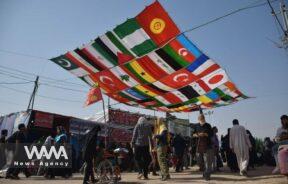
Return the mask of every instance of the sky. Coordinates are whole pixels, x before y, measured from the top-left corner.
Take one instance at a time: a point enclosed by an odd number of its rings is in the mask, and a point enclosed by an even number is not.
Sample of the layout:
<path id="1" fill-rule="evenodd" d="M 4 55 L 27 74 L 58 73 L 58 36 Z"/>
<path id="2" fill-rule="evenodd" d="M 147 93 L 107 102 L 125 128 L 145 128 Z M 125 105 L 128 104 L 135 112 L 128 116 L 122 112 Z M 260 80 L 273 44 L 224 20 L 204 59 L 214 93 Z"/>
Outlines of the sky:
<path id="1" fill-rule="evenodd" d="M 90 116 L 102 110 L 102 103 L 98 103 L 85 108 L 83 106 L 89 86 L 55 64 L 48 60 L 84 44 L 120 24 L 128 18 L 134 17 L 154 0 L 145 1 L 125 0 L 54 0 L 45 1 L 33 0 L 0 0 L 0 115 L 21 111 L 27 108 L 29 96 L 33 89 L 33 83 L 19 84 L 3 84 L 7 83 L 24 83 L 23 78 L 33 81 L 35 77 L 24 72 L 40 75 L 40 85 L 34 108 L 39 110 L 83 118 Z M 186 34 L 198 47 L 225 69 L 232 80 L 240 89 L 246 95 L 254 98 L 242 101 L 233 105 L 210 110 L 213 114 L 207 116 L 207 121 L 219 129 L 219 134 L 224 134 L 232 124 L 232 120 L 236 118 L 257 137 L 263 138 L 267 136 L 273 137 L 280 124 L 280 115 L 287 114 L 288 106 L 288 87 L 287 82 L 288 54 L 282 49 L 277 48 L 270 40 L 279 42 L 279 34 L 273 18 L 270 13 L 268 5 L 240 12 Z M 160 0 L 160 2 L 182 31 L 192 28 L 237 9 L 248 5 L 254 1 L 248 0 Z M 197 122 L 198 111 L 191 113 L 173 113 L 180 118 L 189 118 L 190 122 Z M 124 105 L 116 105 L 112 107 L 153 115 L 152 111 L 129 107 Z M 64 90 L 58 87 L 75 89 L 79 91 Z M 275 10 L 279 8 L 279 2 L 273 4 Z M 22 72 L 13 71 L 2 67 L 8 67 Z M 156 111 L 156 116 L 164 114 Z M 54 97 L 48 99 L 42 96 Z M 18 55 L 14 53 L 21 53 L 24 55 Z M 104 101 L 107 105 L 107 97 Z M 117 102 L 111 100 L 111 104 Z"/>

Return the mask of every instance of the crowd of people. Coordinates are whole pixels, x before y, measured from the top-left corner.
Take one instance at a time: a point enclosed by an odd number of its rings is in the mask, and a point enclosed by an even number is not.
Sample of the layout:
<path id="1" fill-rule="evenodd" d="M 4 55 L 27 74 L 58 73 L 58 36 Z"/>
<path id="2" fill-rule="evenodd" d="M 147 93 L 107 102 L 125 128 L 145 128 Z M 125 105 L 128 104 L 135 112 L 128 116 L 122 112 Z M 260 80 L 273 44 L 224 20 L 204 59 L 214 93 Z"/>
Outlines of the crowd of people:
<path id="1" fill-rule="evenodd" d="M 157 120 L 143 117 L 140 118 L 134 129 L 133 136 L 131 143 L 135 156 L 135 160 L 138 167 L 138 179 L 148 179 L 148 174 L 151 170 L 153 175 L 157 175 L 155 168 L 159 165 L 161 177 L 163 181 L 170 179 L 169 167 L 173 166 L 176 172 L 181 172 L 185 166 L 189 166 L 191 162 L 187 162 L 187 160 L 191 161 L 196 160 L 199 170 L 203 172 L 203 179 L 210 180 L 211 173 L 219 171 L 223 166 L 223 162 L 227 162 L 227 166 L 230 168 L 231 172 L 238 172 L 242 176 L 248 176 L 248 169 L 254 169 L 256 165 L 261 165 L 265 164 L 269 166 L 277 165 L 272 173 L 279 173 L 279 158 L 284 159 L 280 162 L 287 165 L 287 146 L 281 157 L 279 157 L 279 146 L 284 145 L 288 146 L 288 119 L 287 115 L 281 116 L 281 127 L 277 130 L 277 134 L 273 142 L 267 136 L 262 146 L 261 150 L 257 150 L 256 139 L 252 136 L 251 132 L 241 125 L 237 119 L 232 120 L 233 127 L 228 129 L 227 135 L 223 136 L 219 140 L 217 135 L 218 131 L 217 127 L 213 127 L 207 123 L 203 114 L 200 114 L 198 118 L 199 123 L 193 126 L 193 137 L 186 139 L 179 134 L 170 134 L 167 127 L 167 122 L 170 119 L 157 118 Z M 282 172 L 287 174 L 287 171 Z M 288 168 L 281 168 L 284 170 Z"/>
<path id="2" fill-rule="evenodd" d="M 96 182 L 94 171 L 106 150 L 125 149 L 124 153 L 120 160 L 119 165 L 121 170 L 134 171 L 138 172 L 138 179 L 148 180 L 150 173 L 155 176 L 159 176 L 162 181 L 170 180 L 172 176 L 168 170 L 172 167 L 177 172 L 181 172 L 193 165 L 198 164 L 200 172 L 203 172 L 203 179 L 210 180 L 211 174 L 221 171 L 224 162 L 226 162 L 232 173 L 239 172 L 240 175 L 247 176 L 249 169 L 253 169 L 257 165 L 266 164 L 270 166 L 276 166 L 272 173 L 287 173 L 287 168 L 282 164 L 287 162 L 288 128 L 288 115 L 281 116 L 281 126 L 277 131 L 275 138 L 272 140 L 266 136 L 261 148 L 249 130 L 242 126 L 236 118 L 232 122 L 233 126 L 227 130 L 227 134 L 218 138 L 218 129 L 207 122 L 204 115 L 200 114 L 198 118 L 198 123 L 191 125 L 192 137 L 184 137 L 179 133 L 171 134 L 168 129 L 168 122 L 173 120 L 173 116 L 166 118 L 153 118 L 149 116 L 140 117 L 134 128 L 131 143 L 121 144 L 110 143 L 106 145 L 98 136 L 98 132 L 101 130 L 100 126 L 96 126 L 92 129 L 87 131 L 81 150 L 84 171 L 84 176 L 83 183 Z M 24 151 L 16 148 L 18 145 L 26 142 L 27 136 L 25 124 L 21 124 L 17 127 L 20 129 L 7 139 L 7 130 L 2 130 L 0 140 L 0 170 L 6 163 L 6 143 L 13 143 L 15 147 L 13 159 Z M 51 135 L 45 138 L 42 145 L 52 145 L 69 143 L 68 136 L 64 128 L 59 125 L 56 135 Z M 46 168 L 42 170 L 39 167 L 38 175 L 40 171 L 45 177 L 50 179 L 55 178 L 56 173 L 61 176 L 66 178 L 72 176 L 72 169 L 60 169 L 56 171 L 54 168 Z M 32 176 L 28 169 L 24 167 L 20 168 L 9 167 L 6 174 L 6 178 L 15 179 L 19 179 L 18 175 L 21 171 L 28 177 Z"/>

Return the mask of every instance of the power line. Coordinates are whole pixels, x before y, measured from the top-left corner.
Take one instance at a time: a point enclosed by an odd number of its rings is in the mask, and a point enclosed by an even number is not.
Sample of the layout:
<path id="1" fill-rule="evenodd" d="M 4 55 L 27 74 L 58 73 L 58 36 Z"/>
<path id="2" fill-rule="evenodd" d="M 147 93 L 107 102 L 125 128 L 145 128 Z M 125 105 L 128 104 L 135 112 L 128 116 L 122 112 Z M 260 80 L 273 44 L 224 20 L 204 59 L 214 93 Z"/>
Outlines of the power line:
<path id="1" fill-rule="evenodd" d="M 61 86 L 54 85 L 47 83 L 40 83 L 40 85 L 44 85 L 50 87 L 52 87 L 65 90 L 76 92 L 79 92 L 87 94 L 89 92 L 87 91 L 76 89 L 68 88 Z M 20 77 L 14 76 L 16 75 L 6 74 L 1 72 L 1 68 L 0 70 L 0 75 L 4 75 L 10 77 L 19 79 L 24 80 L 29 82 L 3 82 L 1 83 L 0 81 L 0 84 L 25 84 L 34 82 Z"/>
<path id="2" fill-rule="evenodd" d="M 208 25 L 215 22 L 232 15 L 245 10 L 258 7 L 263 6 L 269 3 L 267 2 L 259 4 L 257 4 L 256 3 L 260 2 L 259 1 L 255 1 L 257 2 L 254 2 L 249 5 L 242 8 L 240 8 L 224 15 L 213 19 L 197 26 L 193 28 L 185 30 L 183 33 L 185 33 L 193 31 L 200 28 Z M 273 3 L 279 0 L 275 0 L 271 2 Z M 255 4 L 257 5 L 252 5 Z"/>
<path id="3" fill-rule="evenodd" d="M 34 76 L 32 77 L 38 76 L 37 74 L 33 73 L 27 72 L 20 70 L 8 67 L 1 65 L 0 64 L 0 68 L 3 68 L 7 70 L 13 71 L 15 72 L 13 73 L 9 72 L 6 73 L 8 73 L 16 75 L 21 75 L 27 77 L 27 76 L 31 77 Z M 43 77 L 46 82 L 50 82 L 52 81 L 58 83 L 56 82 L 60 82 L 64 80 L 69 80 L 67 79 L 57 79 L 45 76 L 39 75 L 41 78 L 42 81 L 43 79 Z M 66 82 L 68 81 L 64 82 L 65 86 L 67 84 L 68 86 L 68 84 L 80 86 L 84 87 L 88 87 L 85 85 L 79 84 L 71 82 Z M 16 72 L 17 72 L 19 73 L 14 73 Z M 70 79 L 72 79 L 71 77 Z M 2 70 L 3 72 L 3 69 Z"/>
<path id="4" fill-rule="evenodd" d="M 7 73 L 3 73 L 0 69 L 0 75 L 8 76 L 9 77 L 23 80 L 31 82 L 31 80 L 27 80 L 26 78 L 19 77 L 12 74 Z"/>
<path id="5" fill-rule="evenodd" d="M 88 91 L 74 89 L 63 87 L 55 85 L 53 85 L 46 83 L 40 83 L 40 85 L 44 85 L 50 87 L 52 87 L 65 90 L 74 91 L 75 92 L 88 93 Z"/>
<path id="6" fill-rule="evenodd" d="M 272 15 L 274 16 L 276 20 L 279 25 L 285 36 L 287 36 L 287 34 L 283 26 L 278 18 L 278 17 L 275 12 L 274 9 L 269 0 L 267 0 L 267 2 L 271 10 Z"/>
<path id="7" fill-rule="evenodd" d="M 49 59 L 39 56 L 31 55 L 29 54 L 21 53 L 13 51 L 6 50 L 0 49 L 0 52 L 4 53 L 8 53 L 9 54 L 23 56 L 33 58 L 47 61 Z"/>
<path id="8" fill-rule="evenodd" d="M 31 83 L 34 81 L 31 81 L 27 82 L 0 82 L 0 84 L 10 85 L 11 84 L 26 84 Z"/>
<path id="9" fill-rule="evenodd" d="M 59 101 L 63 101 L 77 103 L 82 103 L 82 101 L 73 100 L 69 100 L 61 98 L 54 97 L 42 95 L 38 95 L 38 93 L 36 96 L 52 100 Z M 13 91 L 24 94 L 29 95 L 31 95 L 29 92 L 13 88 L 1 85 L 1 87 L 8 89 L 12 91 Z"/>

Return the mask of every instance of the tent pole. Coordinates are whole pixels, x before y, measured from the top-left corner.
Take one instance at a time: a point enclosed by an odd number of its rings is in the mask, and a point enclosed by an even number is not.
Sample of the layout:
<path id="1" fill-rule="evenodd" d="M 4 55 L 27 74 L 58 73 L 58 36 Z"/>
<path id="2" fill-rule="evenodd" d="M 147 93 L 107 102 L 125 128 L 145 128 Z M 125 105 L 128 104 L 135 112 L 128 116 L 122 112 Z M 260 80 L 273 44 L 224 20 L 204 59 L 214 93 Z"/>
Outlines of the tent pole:
<path id="1" fill-rule="evenodd" d="M 106 127 L 105 143 L 105 147 L 106 149 L 108 145 L 107 138 L 109 131 L 108 132 L 109 126 L 107 124 L 106 114 L 105 109 L 105 105 L 104 96 L 102 99 L 102 104 L 104 115 L 104 123 Z"/>
<path id="2" fill-rule="evenodd" d="M 203 111 L 200 105 L 199 107 L 198 105 L 199 109 L 199 113 L 203 115 Z"/>

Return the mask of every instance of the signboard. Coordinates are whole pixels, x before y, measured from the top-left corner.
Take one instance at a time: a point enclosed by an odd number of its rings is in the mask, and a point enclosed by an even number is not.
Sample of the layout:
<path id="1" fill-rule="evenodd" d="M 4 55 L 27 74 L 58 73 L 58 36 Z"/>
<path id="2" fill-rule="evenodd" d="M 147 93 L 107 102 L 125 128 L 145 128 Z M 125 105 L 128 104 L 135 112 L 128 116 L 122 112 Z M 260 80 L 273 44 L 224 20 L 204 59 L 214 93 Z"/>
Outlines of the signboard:
<path id="1" fill-rule="evenodd" d="M 18 125 L 21 124 L 25 124 L 26 128 L 27 126 L 28 125 L 31 113 L 31 111 L 23 111 L 18 113 L 17 112 L 17 116 L 15 120 L 13 131 L 13 133 L 17 131 L 18 131 Z"/>
<path id="2" fill-rule="evenodd" d="M 3 130 L 3 129 L 7 129 L 8 133 L 8 137 L 12 135 L 14 126 L 15 120 L 18 114 L 19 113 L 14 113 L 4 116 L 3 121 L 2 119 L 2 124 L 0 129 Z"/>
<path id="3" fill-rule="evenodd" d="M 128 131 L 124 129 L 109 128 L 109 139 L 114 141 L 115 142 L 119 142 L 123 143 L 130 142 L 132 139 L 132 135 L 133 135 L 131 131 Z"/>
<path id="4" fill-rule="evenodd" d="M 177 133 L 182 135 L 183 136 L 191 137 L 191 132 L 190 132 L 191 130 L 189 124 L 189 120 L 183 119 L 175 119 L 171 121 L 169 121 L 168 126 L 169 131 L 174 134 L 178 134 Z"/>
<path id="5" fill-rule="evenodd" d="M 40 112 L 36 112 L 34 122 L 34 126 L 45 128 L 52 128 L 53 126 L 53 117 L 55 117 L 51 114 Z"/>
<path id="6" fill-rule="evenodd" d="M 109 109 L 109 122 L 112 123 L 125 125 L 130 126 L 135 126 L 139 118 L 144 115 L 137 113 L 131 113 L 129 112 L 116 109 Z"/>
<path id="7" fill-rule="evenodd" d="M 102 130 L 98 133 L 98 137 L 99 136 L 105 137 L 106 133 L 106 126 L 103 124 L 91 121 L 83 120 L 75 118 L 72 118 L 70 121 L 70 132 L 77 135 L 85 135 L 87 130 L 91 130 L 95 125 L 100 125 L 101 129 Z"/>

